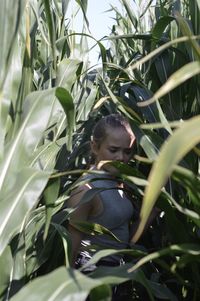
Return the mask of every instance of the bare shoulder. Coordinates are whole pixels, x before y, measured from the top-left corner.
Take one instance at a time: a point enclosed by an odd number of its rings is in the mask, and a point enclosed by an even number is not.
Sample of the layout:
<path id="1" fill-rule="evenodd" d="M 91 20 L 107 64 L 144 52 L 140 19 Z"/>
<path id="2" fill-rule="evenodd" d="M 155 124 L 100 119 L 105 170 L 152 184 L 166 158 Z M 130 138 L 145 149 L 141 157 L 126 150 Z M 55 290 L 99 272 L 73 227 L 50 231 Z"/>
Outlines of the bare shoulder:
<path id="1" fill-rule="evenodd" d="M 90 187 L 86 184 L 84 185 L 82 185 L 74 189 L 71 193 L 69 200 L 67 201 L 68 205 L 69 206 L 74 207 L 80 204 L 81 200 L 87 191 L 91 189 L 91 187 Z"/>
<path id="2" fill-rule="evenodd" d="M 93 189 L 89 182 L 85 184 L 80 186 L 73 190 L 70 197 L 67 202 L 67 206 L 72 208 L 76 208 L 76 210 L 73 214 L 73 216 L 78 215 L 83 215 L 85 214 L 89 216 L 93 216 L 97 215 L 101 213 L 103 209 L 103 206 L 100 198 L 98 194 L 94 193 L 94 194 L 87 195 L 88 191 Z"/>
<path id="3" fill-rule="evenodd" d="M 87 195 L 84 195 L 93 188 L 90 185 L 86 184 L 83 185 L 82 185 L 73 190 L 70 197 L 67 201 L 67 206 L 71 208 L 76 209 L 72 212 L 71 217 L 71 219 L 84 220 L 86 220 L 89 216 L 93 214 L 94 211 L 96 206 L 96 202 L 95 197 L 87 197 Z"/>

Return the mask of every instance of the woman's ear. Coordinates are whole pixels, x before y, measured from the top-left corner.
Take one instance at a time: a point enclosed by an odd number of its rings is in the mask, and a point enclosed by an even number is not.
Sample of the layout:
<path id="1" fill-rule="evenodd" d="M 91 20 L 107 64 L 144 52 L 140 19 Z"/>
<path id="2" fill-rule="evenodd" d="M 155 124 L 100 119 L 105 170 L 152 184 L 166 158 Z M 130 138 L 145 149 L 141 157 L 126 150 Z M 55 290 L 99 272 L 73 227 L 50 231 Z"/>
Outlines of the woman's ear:
<path id="1" fill-rule="evenodd" d="M 90 143 L 91 150 L 94 155 L 96 155 L 98 151 L 98 147 L 96 142 L 92 140 Z"/>

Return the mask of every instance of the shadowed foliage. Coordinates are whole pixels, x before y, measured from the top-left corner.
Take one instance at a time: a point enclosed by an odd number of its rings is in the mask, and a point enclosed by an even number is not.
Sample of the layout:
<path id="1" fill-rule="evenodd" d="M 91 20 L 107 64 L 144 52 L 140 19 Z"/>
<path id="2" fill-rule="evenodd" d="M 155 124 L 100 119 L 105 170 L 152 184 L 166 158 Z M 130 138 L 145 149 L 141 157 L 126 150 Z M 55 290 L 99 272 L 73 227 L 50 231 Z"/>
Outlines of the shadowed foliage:
<path id="1" fill-rule="evenodd" d="M 120 0 L 121 9 L 115 8 L 110 0 L 110 8 L 116 13 L 110 35 L 97 41 L 89 32 L 90 21 L 87 16 L 87 1 L 47 0 L 2 0 L 0 14 L 1 65 L 0 78 L 0 274 L 0 300 L 60 300 L 85 300 L 89 293 L 92 300 L 109 300 L 111 296 L 111 286 L 117 284 L 126 285 L 127 280 L 131 282 L 130 300 L 200 300 L 200 264 L 200 180 L 199 176 L 200 110 L 200 49 L 199 45 L 200 31 L 200 0 L 131 1 Z M 91 159 L 89 143 L 94 123 L 103 116 L 118 111 L 127 116 L 137 139 L 134 156 L 129 165 L 114 163 L 120 172 L 120 176 L 137 206 L 141 207 L 140 214 L 141 222 L 129 249 L 123 251 L 128 262 L 123 266 L 112 268 L 98 268 L 86 276 L 70 267 L 71 243 L 67 225 L 72 209 L 65 206 L 78 177 L 88 170 Z M 106 232 L 112 239 L 116 239 L 108 230 L 98 225 L 78 222 L 75 226 L 83 231 L 99 235 Z M 162 212 L 147 231 L 143 232 L 148 217 L 155 204 Z M 89 61 L 89 38 L 99 52 L 99 62 L 93 67 Z M 100 248 L 90 262 L 95 264 L 100 258 L 120 251 Z M 77 33 L 73 27 L 74 18 L 78 18 L 83 15 L 82 32 Z M 82 202 L 88 202 L 98 191 L 93 190 L 85 196 Z M 68 16 L 70 4 L 74 9 L 73 17 Z"/>

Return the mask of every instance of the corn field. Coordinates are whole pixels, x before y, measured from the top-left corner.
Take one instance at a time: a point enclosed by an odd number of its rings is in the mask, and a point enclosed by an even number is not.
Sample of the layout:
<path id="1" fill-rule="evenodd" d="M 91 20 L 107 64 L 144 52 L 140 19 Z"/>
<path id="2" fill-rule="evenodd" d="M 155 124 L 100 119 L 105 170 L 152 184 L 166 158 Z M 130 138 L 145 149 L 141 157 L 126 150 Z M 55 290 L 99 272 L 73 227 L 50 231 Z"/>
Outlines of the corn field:
<path id="1" fill-rule="evenodd" d="M 139 300 L 137 288 L 144 290 L 148 299 L 142 300 L 198 301 L 200 297 L 200 170 L 199 162 L 200 147 L 200 0 L 119 0 L 121 9 L 116 8 L 110 0 L 110 8 L 115 14 L 110 34 L 98 40 L 90 34 L 90 21 L 87 15 L 88 0 L 1 0 L 0 21 L 0 142 L 0 301 L 38 300 L 43 301 L 85 300 L 89 294 L 91 300 L 111 300 L 111 286 L 131 280 L 133 290 L 129 300 Z M 137 140 L 134 157 L 130 165 L 118 164 L 121 177 L 129 186 L 135 201 L 142 204 L 140 214 L 141 221 L 135 236 L 136 244 L 123 251 L 130 260 L 123 266 L 99 268 L 87 275 L 70 267 L 71 242 L 67 227 L 72 210 L 64 207 L 77 178 L 88 168 L 89 156 L 88 145 L 94 124 L 103 116 L 119 111 L 128 118 Z M 70 4 L 83 18 L 81 32 L 74 31 L 73 20 L 69 13 Z M 162 211 L 147 232 L 141 235 L 154 204 Z M 100 235 L 105 229 L 82 223 L 77 225 L 81 230 Z M 104 256 L 118 252 L 118 250 L 100 249 L 92 259 L 93 264 Z M 99 52 L 98 64 L 91 65 L 90 54 L 94 46 Z M 89 41 L 93 42 L 92 48 Z"/>

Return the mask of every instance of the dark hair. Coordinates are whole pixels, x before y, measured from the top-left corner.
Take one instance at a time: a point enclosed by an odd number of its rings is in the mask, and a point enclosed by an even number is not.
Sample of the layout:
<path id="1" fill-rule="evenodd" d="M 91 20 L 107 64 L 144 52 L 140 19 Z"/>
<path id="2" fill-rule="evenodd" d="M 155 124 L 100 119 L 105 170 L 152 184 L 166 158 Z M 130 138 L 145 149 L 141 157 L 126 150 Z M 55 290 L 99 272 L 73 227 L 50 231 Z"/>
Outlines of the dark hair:
<path id="1" fill-rule="evenodd" d="M 97 143 L 97 145 L 100 145 L 101 143 L 105 138 L 107 134 L 107 132 L 106 132 L 108 127 L 117 128 L 121 127 L 125 129 L 131 136 L 135 135 L 133 133 L 130 125 L 128 119 L 127 119 L 122 115 L 118 113 L 114 114 L 111 114 L 104 117 L 99 120 L 96 124 L 93 130 L 92 139 L 93 141 Z"/>

